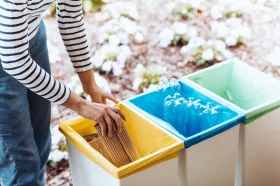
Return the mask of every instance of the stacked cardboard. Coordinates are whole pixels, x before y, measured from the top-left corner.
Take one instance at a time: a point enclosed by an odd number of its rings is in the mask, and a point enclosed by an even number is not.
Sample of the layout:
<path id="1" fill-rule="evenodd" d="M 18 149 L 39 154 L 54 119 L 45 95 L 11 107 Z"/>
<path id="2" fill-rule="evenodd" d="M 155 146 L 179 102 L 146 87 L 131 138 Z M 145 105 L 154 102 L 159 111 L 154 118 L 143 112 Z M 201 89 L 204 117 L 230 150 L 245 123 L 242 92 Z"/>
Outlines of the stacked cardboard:
<path id="1" fill-rule="evenodd" d="M 96 124 L 95 126 L 97 133 L 98 134 L 92 134 L 85 136 L 84 137 L 95 150 L 96 150 L 108 160 L 112 163 L 117 167 L 120 167 L 130 163 L 140 158 L 140 156 L 138 152 L 129 135 L 124 127 L 122 129 L 120 133 L 117 133 L 115 129 L 111 138 L 110 138 L 106 135 L 102 135 L 101 128 L 100 124 Z"/>

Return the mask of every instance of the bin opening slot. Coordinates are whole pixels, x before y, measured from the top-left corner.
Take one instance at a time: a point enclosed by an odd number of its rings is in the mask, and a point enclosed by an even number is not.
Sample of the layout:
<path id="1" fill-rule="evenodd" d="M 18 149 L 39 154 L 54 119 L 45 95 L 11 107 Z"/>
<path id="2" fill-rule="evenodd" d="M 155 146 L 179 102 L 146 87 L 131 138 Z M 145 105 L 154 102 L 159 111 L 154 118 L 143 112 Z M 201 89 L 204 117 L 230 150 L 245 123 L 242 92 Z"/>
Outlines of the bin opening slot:
<path id="1" fill-rule="evenodd" d="M 236 105 L 245 110 L 249 110 L 269 103 L 280 99 L 280 86 L 279 82 L 275 79 L 261 72 L 247 64 L 243 62 L 232 60 L 234 61 L 227 62 L 215 67 L 203 70 L 197 73 L 192 74 L 185 77 L 186 78 L 201 86 L 219 96 Z"/>
<path id="2" fill-rule="evenodd" d="M 138 159 L 140 159 L 140 156 L 137 149 L 133 143 L 124 126 L 121 130 L 121 132 L 117 132 L 117 130 L 113 130 L 113 134 L 110 138 L 106 135 L 102 135 L 101 128 L 100 124 L 96 124 L 95 127 L 97 133 L 91 134 L 84 136 L 84 139 L 96 150 L 105 158 L 117 167 L 120 167 L 128 164 Z"/>
<path id="3" fill-rule="evenodd" d="M 202 94 L 180 81 L 171 80 L 169 84 L 164 88 L 145 94 L 139 96 L 130 100 L 131 103 L 143 110 L 154 117 L 158 118 L 161 120 L 165 121 L 165 125 L 168 125 L 168 128 L 172 128 L 182 135 L 186 138 L 208 129 L 222 123 L 235 117 L 239 114 L 222 105 Z"/>

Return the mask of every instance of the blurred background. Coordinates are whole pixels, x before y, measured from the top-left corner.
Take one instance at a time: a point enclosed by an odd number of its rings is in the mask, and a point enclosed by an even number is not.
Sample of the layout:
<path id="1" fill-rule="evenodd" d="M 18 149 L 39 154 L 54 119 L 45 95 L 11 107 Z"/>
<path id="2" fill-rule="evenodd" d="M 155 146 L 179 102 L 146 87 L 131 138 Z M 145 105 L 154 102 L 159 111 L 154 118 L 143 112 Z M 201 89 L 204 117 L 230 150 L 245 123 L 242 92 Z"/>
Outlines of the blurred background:
<path id="1" fill-rule="evenodd" d="M 123 100 L 139 93 L 155 89 L 161 78 L 179 78 L 185 75 L 234 57 L 238 57 L 253 66 L 276 78 L 280 78 L 280 0 L 175 0 L 156 0 L 152 1 L 142 0 L 119 1 L 115 0 L 83 0 L 84 19 L 86 27 L 90 49 L 91 59 L 95 69 L 95 77 L 99 85 L 119 99 Z M 46 180 L 48 186 L 72 185 L 68 161 L 68 155 L 64 137 L 58 130 L 59 123 L 77 115 L 73 112 L 61 106 L 52 105 L 52 121 L 51 125 L 52 135 L 52 149 L 47 167 Z M 47 29 L 49 52 L 53 76 L 66 85 L 83 98 L 88 99 L 90 98 L 84 93 L 78 78 L 75 74 L 58 30 L 55 14 L 55 4 L 45 12 L 44 18 Z"/>

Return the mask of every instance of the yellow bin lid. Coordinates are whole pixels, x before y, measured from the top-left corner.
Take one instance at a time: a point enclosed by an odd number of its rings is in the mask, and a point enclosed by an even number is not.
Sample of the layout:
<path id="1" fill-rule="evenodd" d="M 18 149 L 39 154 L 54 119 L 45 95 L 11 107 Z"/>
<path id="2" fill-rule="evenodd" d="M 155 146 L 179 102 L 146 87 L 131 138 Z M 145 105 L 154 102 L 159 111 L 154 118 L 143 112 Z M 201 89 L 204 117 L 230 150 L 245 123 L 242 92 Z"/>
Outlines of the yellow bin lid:
<path id="1" fill-rule="evenodd" d="M 180 139 L 164 130 L 160 128 L 150 120 L 137 113 L 129 107 L 126 106 L 122 103 L 117 105 L 125 115 L 127 119 L 124 123 L 126 129 L 140 154 L 141 158 L 131 163 L 121 167 L 117 168 L 110 162 L 102 156 L 99 152 L 92 148 L 82 136 L 88 135 L 89 134 L 96 133 L 94 126 L 95 122 L 81 117 L 77 117 L 68 121 L 64 122 L 60 124 L 60 130 L 66 137 L 66 139 L 80 151 L 93 161 L 115 177 L 119 179 L 130 175 L 140 171 L 148 168 L 161 162 L 169 160 L 178 156 L 179 150 L 184 149 L 184 142 Z"/>

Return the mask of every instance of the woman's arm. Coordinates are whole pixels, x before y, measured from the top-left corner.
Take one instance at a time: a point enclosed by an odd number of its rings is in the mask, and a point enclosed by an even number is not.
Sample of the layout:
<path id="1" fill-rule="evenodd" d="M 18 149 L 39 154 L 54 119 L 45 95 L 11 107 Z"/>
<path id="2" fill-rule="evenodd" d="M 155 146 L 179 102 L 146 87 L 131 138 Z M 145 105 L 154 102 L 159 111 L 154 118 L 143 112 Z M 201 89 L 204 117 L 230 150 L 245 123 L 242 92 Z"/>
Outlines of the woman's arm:
<path id="1" fill-rule="evenodd" d="M 1 1 L 0 18 L 0 53 L 1 63 L 4 70 L 9 74 L 15 78 L 25 86 L 37 94 L 57 104 L 62 104 L 69 98 L 70 94 L 70 90 L 65 86 L 56 80 L 36 63 L 29 54 L 29 45 L 28 24 L 28 17 L 27 0 L 18 0 L 16 4 L 9 1 Z"/>
<path id="2" fill-rule="evenodd" d="M 89 71 L 78 73 L 80 79 L 82 83 L 83 88 L 86 94 L 90 95 L 91 98 L 94 102 L 106 104 L 106 99 L 108 99 L 116 103 L 118 102 L 118 100 L 108 93 L 102 90 L 96 83 L 94 78 L 94 74 L 93 70 L 89 70 Z"/>
<path id="3" fill-rule="evenodd" d="M 115 102 L 118 102 L 114 97 L 107 93 L 102 90 L 96 83 L 94 79 L 93 67 L 89 59 L 90 59 L 88 44 L 83 19 L 82 4 L 82 0 L 57 0 L 57 19 L 60 31 L 64 44 L 65 45 L 72 63 L 75 70 L 78 74 L 83 86 L 84 92 L 91 96 L 92 101 L 99 103 L 106 103 L 106 99 L 109 99 Z"/>

